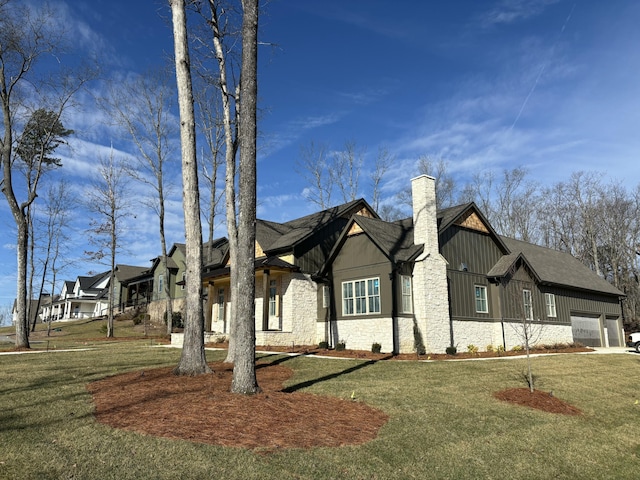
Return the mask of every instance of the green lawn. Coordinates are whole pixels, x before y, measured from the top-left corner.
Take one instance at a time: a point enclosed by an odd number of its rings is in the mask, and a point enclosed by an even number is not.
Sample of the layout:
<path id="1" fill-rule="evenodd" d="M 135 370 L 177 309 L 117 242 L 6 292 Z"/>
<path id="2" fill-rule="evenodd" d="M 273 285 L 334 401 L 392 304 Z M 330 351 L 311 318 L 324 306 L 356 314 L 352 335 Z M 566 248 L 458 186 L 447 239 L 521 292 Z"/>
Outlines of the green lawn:
<path id="1" fill-rule="evenodd" d="M 149 341 L 129 342 L 92 345 L 88 351 L 0 355 L 0 478 L 41 479 L 211 478 L 228 479 L 333 479 L 528 478 L 637 478 L 640 471 L 640 407 L 636 373 L 640 365 L 640 356 L 567 354 L 533 359 L 534 371 L 540 378 L 539 387 L 579 407 L 585 414 L 580 417 L 559 416 L 502 403 L 492 398 L 492 391 L 522 385 L 519 376 L 525 367 L 525 359 L 423 363 L 386 361 L 374 363 L 338 359 L 290 358 L 282 363 L 296 372 L 287 385 L 318 394 L 349 398 L 354 390 L 358 399 L 387 412 L 391 418 L 376 440 L 357 447 L 296 449 L 270 454 L 151 437 L 109 428 L 93 421 L 91 398 L 84 389 L 87 382 L 117 373 L 177 364 L 180 350 L 150 345 Z M 208 352 L 209 361 L 221 360 L 224 352 Z"/>

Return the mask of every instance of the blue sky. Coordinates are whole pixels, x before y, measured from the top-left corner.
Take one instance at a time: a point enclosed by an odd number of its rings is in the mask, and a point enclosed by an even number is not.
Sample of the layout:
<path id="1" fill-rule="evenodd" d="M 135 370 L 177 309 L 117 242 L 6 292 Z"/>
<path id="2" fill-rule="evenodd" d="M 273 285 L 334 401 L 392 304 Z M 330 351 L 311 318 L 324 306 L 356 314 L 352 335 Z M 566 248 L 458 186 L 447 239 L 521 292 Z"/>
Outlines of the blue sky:
<path id="1" fill-rule="evenodd" d="M 381 146 L 397 158 L 393 169 L 384 178 L 383 193 L 391 203 L 396 192 L 407 186 L 421 154 L 448 160 L 452 172 L 462 183 L 479 171 L 526 166 L 531 178 L 547 184 L 567 179 L 572 172 L 582 170 L 599 171 L 633 189 L 640 181 L 640 136 L 637 131 L 640 120 L 640 58 L 637 47 L 640 43 L 640 3 L 632 0 L 592 1 L 541 0 L 430 1 L 332 0 L 314 1 L 270 0 L 261 19 L 261 45 L 259 83 L 261 115 L 258 172 L 259 217 L 281 222 L 312 212 L 315 208 L 303 197 L 304 183 L 294 167 L 301 147 L 312 141 L 338 148 L 352 140 L 372 158 Z M 74 1 L 52 1 L 57 15 L 69 27 L 81 55 L 97 54 L 106 77 L 138 74 L 150 66 L 163 64 L 173 48 L 168 6 L 163 1 Z M 116 136 L 87 94 L 82 94 L 77 108 L 67 113 L 64 125 L 76 131 L 69 151 L 63 152 L 64 173 L 74 184 L 79 198 L 92 178 L 96 157 L 108 155 L 111 145 L 124 158 L 135 150 Z M 155 215 L 140 208 L 135 218 L 128 221 L 126 238 L 129 248 L 117 262 L 145 266 L 160 252 Z M 9 304 L 15 296 L 15 227 L 3 197 L 0 211 L 0 305 Z M 73 246 L 77 262 L 65 278 L 107 269 L 81 259 L 86 246 L 87 215 L 79 204 L 74 206 Z M 169 206 L 169 242 L 183 242 L 179 184 Z M 90 87 L 93 94 L 100 94 L 100 81 Z"/>

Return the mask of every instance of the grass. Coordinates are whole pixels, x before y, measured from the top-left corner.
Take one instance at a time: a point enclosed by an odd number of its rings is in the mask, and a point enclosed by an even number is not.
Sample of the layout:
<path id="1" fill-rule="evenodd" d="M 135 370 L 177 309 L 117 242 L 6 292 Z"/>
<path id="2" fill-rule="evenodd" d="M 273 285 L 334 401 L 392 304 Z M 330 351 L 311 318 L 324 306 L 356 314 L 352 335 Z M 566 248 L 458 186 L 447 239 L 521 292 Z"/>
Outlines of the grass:
<path id="1" fill-rule="evenodd" d="M 132 319 L 116 320 L 114 326 L 115 339 L 106 339 L 106 319 L 83 319 L 69 322 L 54 322 L 51 327 L 50 336 L 46 336 L 47 324 L 37 324 L 35 332 L 30 333 L 29 339 L 31 348 L 35 350 L 51 350 L 83 347 L 110 342 L 118 342 L 124 339 L 146 339 L 150 342 L 165 338 L 166 329 L 164 325 L 151 324 L 147 326 L 147 333 L 145 337 L 144 325 L 134 325 Z M 15 327 L 0 327 L 0 335 L 11 335 L 14 339 Z M 0 343 L 0 351 L 11 350 L 14 346 L 14 341 Z"/>
<path id="2" fill-rule="evenodd" d="M 349 398 L 354 391 L 357 399 L 388 412 L 390 419 L 376 440 L 360 446 L 304 450 L 292 449 L 270 454 L 158 438 L 112 429 L 93 421 L 91 399 L 85 388 L 86 383 L 116 373 L 177 364 L 180 350 L 151 346 L 147 340 L 116 343 L 97 343 L 86 351 L 9 355 L 0 355 L 0 479 L 56 479 L 199 478 L 251 479 L 256 478 L 309 479 L 538 478 L 636 478 L 640 465 L 640 441 L 637 432 L 640 421 L 640 393 L 628 375 L 639 368 L 640 355 L 586 355 L 568 354 L 534 359 L 533 367 L 540 380 L 539 386 L 581 409 L 585 415 L 577 417 L 558 416 L 503 403 L 490 396 L 494 391 L 523 385 L 518 378 L 526 360 L 508 359 L 474 362 L 367 362 L 338 359 L 270 357 L 295 371 L 287 386 L 292 390 Z M 209 361 L 221 360 L 225 352 L 208 352 Z"/>

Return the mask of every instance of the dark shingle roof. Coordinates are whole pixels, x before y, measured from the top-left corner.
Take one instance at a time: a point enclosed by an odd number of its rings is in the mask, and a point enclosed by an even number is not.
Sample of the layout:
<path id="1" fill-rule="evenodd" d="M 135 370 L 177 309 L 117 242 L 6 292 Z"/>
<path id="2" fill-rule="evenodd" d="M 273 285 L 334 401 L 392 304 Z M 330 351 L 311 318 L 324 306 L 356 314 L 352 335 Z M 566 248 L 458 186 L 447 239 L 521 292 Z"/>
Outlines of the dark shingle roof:
<path id="1" fill-rule="evenodd" d="M 354 221 L 358 223 L 365 232 L 392 261 L 408 261 L 414 258 L 423 251 L 423 245 L 414 245 L 413 227 L 411 219 L 390 223 L 379 219 L 375 219 L 361 216 L 354 216 Z"/>
<path id="2" fill-rule="evenodd" d="M 120 264 L 116 266 L 115 276 L 119 282 L 124 283 L 131 279 L 145 274 L 149 272 L 149 267 L 143 267 Z"/>
<path id="3" fill-rule="evenodd" d="M 563 286 L 621 296 L 624 294 L 604 279 L 600 277 L 570 254 L 505 237 L 500 237 L 512 253 L 509 257 L 522 253 L 542 283 Z M 490 272 L 499 273 L 498 264 Z"/>
<path id="4" fill-rule="evenodd" d="M 340 218 L 348 219 L 361 208 L 366 208 L 374 215 L 376 215 L 364 199 L 358 199 L 337 206 L 283 223 L 272 222 L 258 219 L 256 225 L 256 239 L 264 251 L 276 252 L 286 250 L 291 248 L 325 226 L 330 224 L 334 220 Z"/>

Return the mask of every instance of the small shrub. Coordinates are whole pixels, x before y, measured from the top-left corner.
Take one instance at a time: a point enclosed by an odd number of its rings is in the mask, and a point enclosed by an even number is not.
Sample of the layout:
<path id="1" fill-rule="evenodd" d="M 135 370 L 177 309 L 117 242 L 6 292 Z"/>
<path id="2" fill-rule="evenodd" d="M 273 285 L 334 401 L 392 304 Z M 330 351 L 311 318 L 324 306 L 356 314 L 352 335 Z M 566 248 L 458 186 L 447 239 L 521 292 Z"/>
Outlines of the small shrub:
<path id="1" fill-rule="evenodd" d="M 319 341 L 318 348 L 320 349 L 327 350 L 329 347 L 329 345 L 327 341 L 321 341 L 320 343 Z"/>
<path id="2" fill-rule="evenodd" d="M 181 312 L 172 312 L 172 329 L 176 328 L 181 329 L 179 328 L 184 328 L 184 324 Z M 167 313 L 165 310 L 164 317 L 163 316 L 165 325 L 167 324 Z"/>
<path id="3" fill-rule="evenodd" d="M 343 339 L 336 344 L 335 350 L 338 351 L 344 351 L 346 348 L 346 343 Z"/>
<path id="4" fill-rule="evenodd" d="M 469 354 L 476 355 L 478 352 L 479 348 L 476 346 L 472 344 L 471 344 L 467 346 L 467 350 Z"/>
<path id="5" fill-rule="evenodd" d="M 380 343 L 375 342 L 375 343 L 372 344 L 372 348 L 371 349 L 372 353 L 381 353 L 381 347 L 382 347 Z"/>
<path id="6" fill-rule="evenodd" d="M 133 323 L 133 325 L 138 325 L 142 324 L 144 319 L 143 315 L 138 315 L 132 319 Z"/>
<path id="7" fill-rule="evenodd" d="M 449 355 L 456 355 L 457 353 L 457 347 L 453 346 L 450 346 L 446 348 L 445 352 Z"/>
<path id="8" fill-rule="evenodd" d="M 494 346 L 492 344 L 488 344 L 490 345 L 487 345 L 485 349 L 487 353 L 488 352 L 494 352 L 495 350 Z"/>
<path id="9" fill-rule="evenodd" d="M 520 345 L 515 345 L 511 350 L 514 352 L 519 352 L 523 350 L 523 347 Z"/>
<path id="10" fill-rule="evenodd" d="M 106 335 L 108 330 L 108 327 L 106 323 L 102 325 L 101 326 L 99 331 L 104 335 Z"/>
<path id="11" fill-rule="evenodd" d="M 500 346 L 497 346 L 495 351 L 499 354 L 504 353 L 505 349 L 503 345 L 498 345 Z"/>

